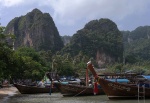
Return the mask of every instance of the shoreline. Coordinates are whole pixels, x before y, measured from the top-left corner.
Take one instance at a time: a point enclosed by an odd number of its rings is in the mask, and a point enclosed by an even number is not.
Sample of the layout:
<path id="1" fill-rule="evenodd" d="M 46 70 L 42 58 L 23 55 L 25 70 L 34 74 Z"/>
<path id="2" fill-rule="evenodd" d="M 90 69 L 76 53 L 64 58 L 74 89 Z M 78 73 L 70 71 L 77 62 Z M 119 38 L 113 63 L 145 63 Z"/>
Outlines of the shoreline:
<path id="1" fill-rule="evenodd" d="M 4 101 L 8 99 L 9 97 L 14 95 L 18 93 L 15 93 L 18 91 L 17 88 L 13 87 L 3 87 L 5 88 L 0 88 L 0 101 Z"/>

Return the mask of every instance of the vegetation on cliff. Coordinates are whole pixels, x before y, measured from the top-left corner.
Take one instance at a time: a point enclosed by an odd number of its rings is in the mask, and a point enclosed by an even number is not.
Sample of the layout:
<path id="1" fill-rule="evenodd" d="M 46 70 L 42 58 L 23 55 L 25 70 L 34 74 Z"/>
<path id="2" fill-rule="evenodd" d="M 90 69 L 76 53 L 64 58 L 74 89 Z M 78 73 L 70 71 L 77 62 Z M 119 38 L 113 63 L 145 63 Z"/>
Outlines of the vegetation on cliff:
<path id="1" fill-rule="evenodd" d="M 118 62 L 122 62 L 123 52 L 123 46 L 122 35 L 120 31 L 118 29 L 116 24 L 112 21 L 108 19 L 99 19 L 101 20 L 96 20 L 90 21 L 90 22 L 86 24 L 84 28 L 80 30 L 75 34 L 73 36 L 71 39 L 70 44 L 69 44 L 64 48 L 63 48 L 62 52 L 65 53 L 65 52 L 69 53 L 73 56 L 79 55 L 77 54 L 80 52 L 84 53 L 83 54 L 95 59 L 98 59 L 99 57 L 100 56 L 96 57 L 98 52 L 103 53 L 104 53 L 109 57 L 102 62 L 109 63 Z M 108 59 L 109 58 L 111 59 Z"/>
<path id="2" fill-rule="evenodd" d="M 108 19 L 103 18 L 98 20 L 93 20 L 86 24 L 84 28 L 78 31 L 72 36 L 64 36 L 60 37 L 57 29 L 51 16 L 47 13 L 43 13 L 37 9 L 32 10 L 34 11 L 28 13 L 24 16 L 14 18 L 7 26 L 6 28 L 0 26 L 0 59 L 0 78 L 13 78 L 26 79 L 31 78 L 37 80 L 41 79 L 45 74 L 48 71 L 56 72 L 60 75 L 71 76 L 71 75 L 84 77 L 86 70 L 86 64 L 90 59 L 96 68 L 107 68 L 105 72 L 125 72 L 129 70 L 132 70 L 139 73 L 145 73 L 150 74 L 150 62 L 149 58 L 150 58 L 149 48 L 150 44 L 149 37 L 150 39 L 150 26 L 139 27 L 132 31 L 119 31 L 116 24 L 112 21 Z M 13 42 L 15 48 L 13 51 Z M 124 64 L 122 63 L 124 58 Z"/>
<path id="3" fill-rule="evenodd" d="M 124 36 L 124 41 L 125 49 L 124 47 L 125 51 L 125 58 L 126 56 L 125 61 L 127 63 L 132 63 L 132 64 L 134 63 L 147 61 L 148 60 L 149 62 L 150 58 L 150 39 L 149 41 L 150 37 L 150 26 L 141 26 L 139 27 L 134 30 L 130 32 L 129 31 L 127 32 L 123 31 L 125 32 L 122 32 Z"/>
<path id="4" fill-rule="evenodd" d="M 14 45 L 15 47 L 16 48 L 24 46 L 28 47 L 32 47 L 36 50 L 38 51 L 43 50 L 48 51 L 46 50 L 51 50 L 53 53 L 57 51 L 59 51 L 64 47 L 63 42 L 56 27 L 54 22 L 51 16 L 47 13 L 43 13 L 39 10 L 37 9 L 35 9 L 33 10 L 25 15 L 26 16 L 17 17 L 10 21 L 7 26 L 5 32 L 5 34 L 13 33 L 16 37 Z"/>

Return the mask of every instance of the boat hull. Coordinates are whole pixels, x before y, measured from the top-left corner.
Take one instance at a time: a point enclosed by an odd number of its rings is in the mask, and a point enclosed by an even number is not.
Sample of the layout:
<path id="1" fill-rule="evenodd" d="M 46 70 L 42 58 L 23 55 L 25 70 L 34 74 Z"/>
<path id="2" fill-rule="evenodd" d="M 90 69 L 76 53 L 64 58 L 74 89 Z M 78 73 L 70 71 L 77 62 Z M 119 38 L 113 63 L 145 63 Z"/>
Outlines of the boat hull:
<path id="1" fill-rule="evenodd" d="M 14 84 L 14 85 L 18 90 L 21 94 L 31 94 L 44 93 L 48 93 L 52 92 L 51 93 L 59 90 L 56 89 L 58 88 L 52 88 L 50 89 L 49 87 L 41 88 L 43 87 L 29 86 L 17 84 Z"/>
<path id="2" fill-rule="evenodd" d="M 81 96 L 94 95 L 93 88 L 85 86 L 78 85 L 68 84 L 63 84 L 59 83 L 59 85 L 58 83 L 56 87 L 60 90 L 60 91 L 63 96 Z M 104 94 L 104 92 L 102 88 L 100 88 L 99 90 L 98 88 L 98 93 L 95 95 L 100 95 Z"/>
<path id="3" fill-rule="evenodd" d="M 145 86 L 145 92 L 144 94 L 143 87 L 139 87 L 138 89 L 138 86 L 136 85 L 124 84 L 110 81 L 100 78 L 99 78 L 98 82 L 99 82 L 103 89 L 105 93 L 108 97 L 110 99 L 134 99 L 139 97 L 140 98 L 144 98 L 142 97 L 146 98 L 150 98 L 150 88 L 146 88 Z M 139 89 L 139 93 L 138 92 Z"/>

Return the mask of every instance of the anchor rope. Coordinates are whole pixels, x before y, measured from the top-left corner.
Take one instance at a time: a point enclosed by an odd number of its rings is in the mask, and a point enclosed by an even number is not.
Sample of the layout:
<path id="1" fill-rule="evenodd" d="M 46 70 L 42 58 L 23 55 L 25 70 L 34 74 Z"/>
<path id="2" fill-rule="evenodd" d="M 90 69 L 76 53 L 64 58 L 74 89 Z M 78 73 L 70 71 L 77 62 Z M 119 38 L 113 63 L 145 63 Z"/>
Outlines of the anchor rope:
<path id="1" fill-rule="evenodd" d="M 85 91 L 87 88 L 86 88 L 77 94 L 73 96 L 73 97 L 77 96 Z"/>

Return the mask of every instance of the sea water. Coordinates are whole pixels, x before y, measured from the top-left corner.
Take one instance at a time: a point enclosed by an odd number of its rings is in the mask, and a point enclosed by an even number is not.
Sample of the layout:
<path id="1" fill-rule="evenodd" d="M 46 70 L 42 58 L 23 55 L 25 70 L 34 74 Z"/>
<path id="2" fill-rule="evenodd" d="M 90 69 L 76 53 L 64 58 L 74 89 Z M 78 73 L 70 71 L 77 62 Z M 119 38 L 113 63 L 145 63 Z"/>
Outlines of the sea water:
<path id="1" fill-rule="evenodd" d="M 59 93 L 52 93 L 50 96 L 49 93 L 39 94 L 18 94 L 20 93 L 16 94 L 15 95 L 10 97 L 6 100 L 5 99 L 5 103 L 150 103 L 150 99 L 148 100 L 144 100 L 146 101 L 142 100 L 138 101 L 139 100 L 109 100 L 106 95 L 100 95 L 90 96 L 86 96 L 74 97 L 76 96 L 68 97 L 64 97 Z"/>

